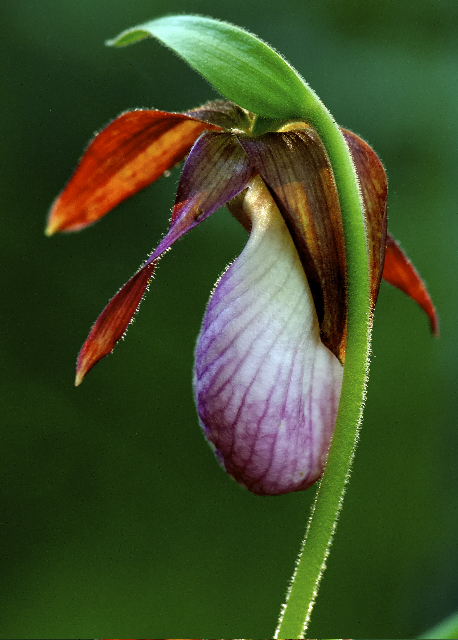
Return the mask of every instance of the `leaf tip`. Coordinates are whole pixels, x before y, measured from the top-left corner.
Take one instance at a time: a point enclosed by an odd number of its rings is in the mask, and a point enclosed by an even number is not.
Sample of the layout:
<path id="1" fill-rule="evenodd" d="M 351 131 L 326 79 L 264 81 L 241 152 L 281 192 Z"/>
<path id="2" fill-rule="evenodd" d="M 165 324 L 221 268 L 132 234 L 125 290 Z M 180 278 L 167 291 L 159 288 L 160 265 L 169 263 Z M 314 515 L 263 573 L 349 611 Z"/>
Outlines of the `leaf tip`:
<path id="1" fill-rule="evenodd" d="M 148 32 L 140 28 L 136 28 L 134 27 L 123 32 L 114 38 L 105 41 L 106 46 L 110 46 L 119 47 L 127 46 L 150 36 Z"/>

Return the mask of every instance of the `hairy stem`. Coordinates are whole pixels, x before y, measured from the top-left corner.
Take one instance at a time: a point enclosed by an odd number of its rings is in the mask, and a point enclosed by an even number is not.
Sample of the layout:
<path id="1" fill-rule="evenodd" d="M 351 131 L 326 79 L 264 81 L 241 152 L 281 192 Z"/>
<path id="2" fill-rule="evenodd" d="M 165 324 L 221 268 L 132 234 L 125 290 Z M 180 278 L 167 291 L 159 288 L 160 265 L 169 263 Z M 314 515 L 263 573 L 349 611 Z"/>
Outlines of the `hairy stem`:
<path id="1" fill-rule="evenodd" d="M 282 610 L 275 638 L 302 638 L 308 625 L 339 514 L 356 444 L 364 403 L 369 360 L 371 322 L 369 300 L 368 266 L 365 228 L 358 183 L 349 151 L 341 133 L 332 117 L 321 102 L 317 101 L 311 112 L 301 114 L 305 120 L 315 128 L 327 150 L 336 181 L 342 214 L 346 246 L 348 294 L 348 328 L 346 354 L 341 396 L 334 434 L 325 471 L 318 490 L 315 502 L 285 604 Z"/>

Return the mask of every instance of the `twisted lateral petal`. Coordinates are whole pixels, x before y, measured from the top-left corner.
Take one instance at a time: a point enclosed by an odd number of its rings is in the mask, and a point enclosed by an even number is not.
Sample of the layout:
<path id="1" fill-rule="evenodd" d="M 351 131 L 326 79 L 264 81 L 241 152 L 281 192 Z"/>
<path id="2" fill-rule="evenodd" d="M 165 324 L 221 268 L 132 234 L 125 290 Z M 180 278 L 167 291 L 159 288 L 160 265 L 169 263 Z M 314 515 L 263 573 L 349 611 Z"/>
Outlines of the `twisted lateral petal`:
<path id="1" fill-rule="evenodd" d="M 131 278 L 113 298 L 105 308 L 96 321 L 79 353 L 77 361 L 77 369 L 75 381 L 76 387 L 80 384 L 89 370 L 101 359 L 112 351 L 116 343 L 124 334 L 136 311 L 151 278 L 155 267 L 154 262 L 141 270 Z"/>
<path id="2" fill-rule="evenodd" d="M 185 164 L 179 185 L 169 231 L 137 274 L 128 281 L 109 303 L 95 323 L 78 356 L 77 367 L 76 384 L 80 384 L 87 373 L 95 364 L 113 350 L 116 343 L 124 334 L 139 304 L 151 278 L 157 260 L 178 239 L 243 190 L 247 185 L 251 172 L 247 157 L 235 139 L 229 134 L 220 134 L 206 133 L 198 140 L 191 151 Z"/>
<path id="3" fill-rule="evenodd" d="M 50 211 L 46 233 L 50 235 L 57 231 L 73 231 L 81 229 L 95 222 L 126 198 L 137 192 L 151 183 L 184 158 L 199 135 L 205 130 L 220 128 L 184 115 L 151 110 L 136 110 L 120 116 L 99 133 L 89 145 L 70 181 L 55 201 Z"/>
<path id="4" fill-rule="evenodd" d="M 387 234 L 386 243 L 385 261 L 383 272 L 383 278 L 390 284 L 398 288 L 405 293 L 416 302 L 425 312 L 429 318 L 432 333 L 439 338 L 439 320 L 433 303 L 424 283 L 413 265 L 402 250 L 391 234 Z"/>
<path id="5" fill-rule="evenodd" d="M 337 358 L 322 344 L 315 308 L 306 277 L 292 239 L 280 213 L 259 175 L 251 181 L 243 202 L 244 212 L 252 219 L 252 231 L 245 249 L 220 279 L 210 300 L 204 319 L 195 354 L 194 391 L 201 425 L 217 456 L 229 474 L 255 494 L 274 495 L 305 489 L 317 480 L 323 472 L 332 435 L 339 401 L 343 369 Z"/>
<path id="6" fill-rule="evenodd" d="M 178 188 L 172 218 L 171 228 L 182 224 L 183 219 L 188 221 L 190 215 L 194 216 L 198 224 L 245 188 L 250 177 L 252 170 L 247 157 L 234 136 L 229 133 L 221 133 L 207 132 L 199 138 L 192 149 L 183 169 Z"/>

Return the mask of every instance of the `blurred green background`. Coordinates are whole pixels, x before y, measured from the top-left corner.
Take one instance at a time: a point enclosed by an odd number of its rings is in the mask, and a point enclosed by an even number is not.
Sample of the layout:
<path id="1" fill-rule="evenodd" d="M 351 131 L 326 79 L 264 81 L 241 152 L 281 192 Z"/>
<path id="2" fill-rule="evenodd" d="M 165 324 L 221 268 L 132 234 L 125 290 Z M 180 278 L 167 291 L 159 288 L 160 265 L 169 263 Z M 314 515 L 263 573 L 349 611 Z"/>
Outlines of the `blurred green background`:
<path id="1" fill-rule="evenodd" d="M 104 40 L 126 28 L 168 12 L 200 13 L 231 21 L 252 30 L 280 51 L 305 77 L 338 120 L 370 142 L 385 163 L 389 177 L 389 227 L 427 281 L 441 318 L 441 340 L 431 338 L 426 318 L 408 298 L 383 283 L 376 312 L 370 382 L 363 429 L 339 525 L 308 633 L 309 637 L 410 638 L 458 609 L 458 445 L 457 412 L 458 144 L 458 3 L 454 0 L 285 0 L 278 2 L 226 0 L 77 0 L 3 0 L 1 10 L 1 229 L 2 288 L 1 357 L 1 558 L 0 636 L 4 638 L 159 637 L 272 637 L 316 489 L 274 499 L 254 497 L 221 472 L 199 430 L 191 390 L 192 349 L 213 283 L 245 243 L 244 232 L 224 209 L 177 244 L 161 263 L 155 280 L 125 341 L 91 373 L 80 389 L 73 389 L 74 361 L 89 328 L 108 300 L 133 273 L 165 232 L 179 173 L 175 170 L 83 233 L 45 238 L 43 231 L 48 206 L 66 182 L 91 135 L 123 110 L 139 106 L 184 111 L 216 96 L 211 88 L 183 63 L 152 40 L 119 51 L 104 47 Z"/>

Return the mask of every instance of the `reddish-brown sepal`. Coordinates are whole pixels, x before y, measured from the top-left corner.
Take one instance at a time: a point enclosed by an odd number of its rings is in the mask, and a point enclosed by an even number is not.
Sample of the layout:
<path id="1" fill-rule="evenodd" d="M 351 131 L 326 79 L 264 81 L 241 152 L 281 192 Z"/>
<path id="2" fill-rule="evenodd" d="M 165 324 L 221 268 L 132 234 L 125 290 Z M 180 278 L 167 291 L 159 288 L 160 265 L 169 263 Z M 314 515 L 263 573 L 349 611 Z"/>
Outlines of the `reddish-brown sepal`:
<path id="1" fill-rule="evenodd" d="M 205 130 L 219 130 L 221 128 L 184 115 L 152 110 L 137 110 L 122 114 L 96 136 L 89 145 L 71 179 L 51 207 L 46 232 L 48 236 L 57 231 L 76 231 L 94 223 L 122 201 L 150 184 L 184 158 L 199 135 Z"/>

